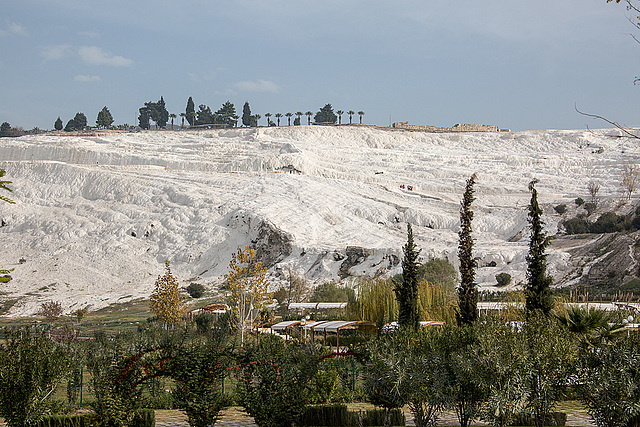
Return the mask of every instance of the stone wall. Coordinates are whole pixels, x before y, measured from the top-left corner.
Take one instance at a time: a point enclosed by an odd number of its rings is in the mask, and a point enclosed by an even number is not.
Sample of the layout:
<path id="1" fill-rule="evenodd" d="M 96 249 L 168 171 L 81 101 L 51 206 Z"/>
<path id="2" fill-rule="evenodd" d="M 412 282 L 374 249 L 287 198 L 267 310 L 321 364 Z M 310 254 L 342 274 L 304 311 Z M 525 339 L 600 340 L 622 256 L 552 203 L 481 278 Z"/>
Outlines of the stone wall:
<path id="1" fill-rule="evenodd" d="M 394 122 L 392 127 L 398 129 L 432 132 L 497 132 L 504 131 L 493 125 L 471 124 L 457 124 L 452 127 L 421 126 L 408 124 L 408 122 Z"/>

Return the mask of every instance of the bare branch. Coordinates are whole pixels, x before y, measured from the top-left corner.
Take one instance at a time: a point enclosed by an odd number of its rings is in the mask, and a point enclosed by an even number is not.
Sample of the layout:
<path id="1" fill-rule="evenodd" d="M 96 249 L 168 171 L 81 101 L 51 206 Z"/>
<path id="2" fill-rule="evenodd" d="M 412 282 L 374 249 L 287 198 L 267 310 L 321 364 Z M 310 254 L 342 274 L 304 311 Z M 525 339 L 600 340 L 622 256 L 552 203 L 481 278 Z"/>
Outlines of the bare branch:
<path id="1" fill-rule="evenodd" d="M 638 136 L 630 132 L 625 128 L 621 126 L 617 123 L 607 119 L 607 118 L 597 115 L 585 113 L 577 109 L 577 104 L 574 104 L 574 107 L 577 112 L 582 115 L 602 120 L 616 127 L 621 130 L 630 137 L 637 139 L 640 139 L 640 136 Z"/>

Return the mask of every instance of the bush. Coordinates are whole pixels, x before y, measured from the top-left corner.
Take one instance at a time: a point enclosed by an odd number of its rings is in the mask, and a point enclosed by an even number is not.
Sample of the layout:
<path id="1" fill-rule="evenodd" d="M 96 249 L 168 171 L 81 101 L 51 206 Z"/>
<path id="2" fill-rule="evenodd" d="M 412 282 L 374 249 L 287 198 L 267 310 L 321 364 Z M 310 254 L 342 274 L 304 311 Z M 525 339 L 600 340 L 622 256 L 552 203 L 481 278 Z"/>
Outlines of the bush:
<path id="1" fill-rule="evenodd" d="M 261 338 L 258 344 L 247 347 L 240 363 L 242 370 L 237 387 L 242 404 L 249 415 L 253 416 L 257 425 L 269 427 L 292 427 L 304 410 L 308 397 L 309 383 L 314 376 L 317 369 L 317 356 L 311 348 L 290 344 L 286 345 L 280 337 L 266 336 Z"/>
<path id="2" fill-rule="evenodd" d="M 328 427 L 339 426 L 351 427 L 362 426 L 381 426 L 385 425 L 385 410 L 381 409 L 376 409 L 364 411 L 348 411 L 346 405 L 342 404 L 336 404 L 332 405 L 326 405 L 310 406 L 306 407 L 299 419 L 297 425 L 302 427 L 313 426 L 324 426 Z M 406 420 L 401 409 L 397 408 L 388 411 L 391 426 L 406 426 Z"/>
<path id="3" fill-rule="evenodd" d="M 208 313 L 204 313 L 197 315 L 194 319 L 196 326 L 198 332 L 203 333 L 209 331 L 214 323 L 215 318 L 212 314 Z"/>
<path id="4" fill-rule="evenodd" d="M 556 206 L 555 205 L 554 209 L 557 213 L 561 215 L 565 213 L 567 209 L 567 208 L 566 204 L 561 204 Z"/>
<path id="5" fill-rule="evenodd" d="M 106 427 L 111 427 L 111 425 L 107 423 L 102 423 L 97 420 L 97 415 L 94 413 L 87 413 L 89 414 L 71 415 L 50 415 L 43 418 L 40 422 L 36 424 L 36 427 L 91 427 L 95 426 Z M 140 409 L 129 425 L 132 427 L 151 427 L 155 426 L 155 413 L 153 409 Z"/>
<path id="6" fill-rule="evenodd" d="M 626 228 L 626 217 L 620 216 L 613 212 L 606 212 L 601 215 L 595 223 L 591 224 L 590 231 L 593 233 L 610 233 L 620 231 Z"/>
<path id="7" fill-rule="evenodd" d="M 299 426 L 324 426 L 328 427 L 339 426 L 350 426 L 351 425 L 350 415 L 345 404 L 334 404 L 330 405 L 307 406 L 299 418 L 297 424 Z"/>
<path id="8" fill-rule="evenodd" d="M 570 235 L 577 234 L 582 234 L 589 233 L 590 229 L 590 223 L 582 218 L 572 218 L 561 223 L 565 229 L 566 233 Z"/>
<path id="9" fill-rule="evenodd" d="M 325 282 L 314 289 L 313 293 L 310 299 L 310 302 L 347 302 L 355 300 L 355 293 L 353 289 L 344 286 L 340 286 L 334 282 Z"/>
<path id="10" fill-rule="evenodd" d="M 545 425 L 561 427 L 566 425 L 567 414 L 563 412 L 553 412 L 549 414 L 550 418 L 545 420 Z M 535 424 L 533 415 L 529 413 L 522 413 L 515 416 L 514 420 L 512 421 L 511 425 L 516 426 L 534 426 Z"/>
<path id="11" fill-rule="evenodd" d="M 502 287 L 509 285 L 511 282 L 511 275 L 508 274 L 503 272 L 495 276 L 497 282 L 497 286 Z"/>
<path id="12" fill-rule="evenodd" d="M 579 197 L 574 200 L 576 201 L 574 201 L 577 206 L 581 206 L 586 202 L 581 198 Z"/>
<path id="13" fill-rule="evenodd" d="M 193 298 L 198 298 L 202 297 L 205 291 L 205 286 L 199 283 L 191 283 L 186 289 L 189 295 Z"/>

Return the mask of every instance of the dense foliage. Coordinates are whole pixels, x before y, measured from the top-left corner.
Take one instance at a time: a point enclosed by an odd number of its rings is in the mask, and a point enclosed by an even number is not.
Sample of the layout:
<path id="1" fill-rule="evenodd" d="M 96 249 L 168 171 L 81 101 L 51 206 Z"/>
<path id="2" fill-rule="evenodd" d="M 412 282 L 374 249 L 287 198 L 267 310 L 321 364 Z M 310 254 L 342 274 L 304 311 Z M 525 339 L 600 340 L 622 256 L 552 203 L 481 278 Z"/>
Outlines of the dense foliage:
<path id="1" fill-rule="evenodd" d="M 47 398 L 55 391 L 57 385 L 67 374 L 70 370 L 70 355 L 63 345 L 56 343 L 42 334 L 31 329 L 26 329 L 15 331 L 3 329 L 4 341 L 0 346 L 0 413 L 9 427 L 26 426 L 32 425 L 39 421 L 49 410 Z"/>
<path id="2" fill-rule="evenodd" d="M 309 385 L 316 372 L 318 356 L 312 347 L 295 345 L 286 345 L 279 337 L 266 336 L 261 338 L 258 344 L 247 347 L 240 359 L 241 367 L 241 374 L 239 386 L 239 393 L 242 404 L 250 415 L 254 418 L 258 427 L 292 427 L 304 409 L 310 393 Z"/>

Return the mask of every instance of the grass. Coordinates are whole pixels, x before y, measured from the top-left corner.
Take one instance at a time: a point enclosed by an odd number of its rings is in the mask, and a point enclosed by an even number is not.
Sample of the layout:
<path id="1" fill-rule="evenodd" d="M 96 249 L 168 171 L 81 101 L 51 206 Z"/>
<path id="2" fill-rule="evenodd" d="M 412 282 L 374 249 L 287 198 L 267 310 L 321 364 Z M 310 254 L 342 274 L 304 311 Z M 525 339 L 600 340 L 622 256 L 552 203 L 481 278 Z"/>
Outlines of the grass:
<path id="1" fill-rule="evenodd" d="M 139 326 L 145 324 L 149 318 L 153 317 L 149 300 L 140 298 L 131 301 L 115 303 L 99 310 L 89 312 L 79 325 L 74 320 L 67 317 L 50 322 L 40 316 L 22 317 L 0 317 L 0 327 L 22 327 L 34 325 L 42 325 L 61 326 L 66 322 L 71 322 L 74 328 L 79 330 L 81 336 L 89 337 L 99 330 L 109 334 L 130 330 L 137 330 Z M 189 299 L 189 308 L 198 307 L 218 300 L 213 298 Z M 18 299 L 10 301 L 5 301 L 0 309 L 0 315 L 7 313 L 10 307 L 16 303 Z"/>

